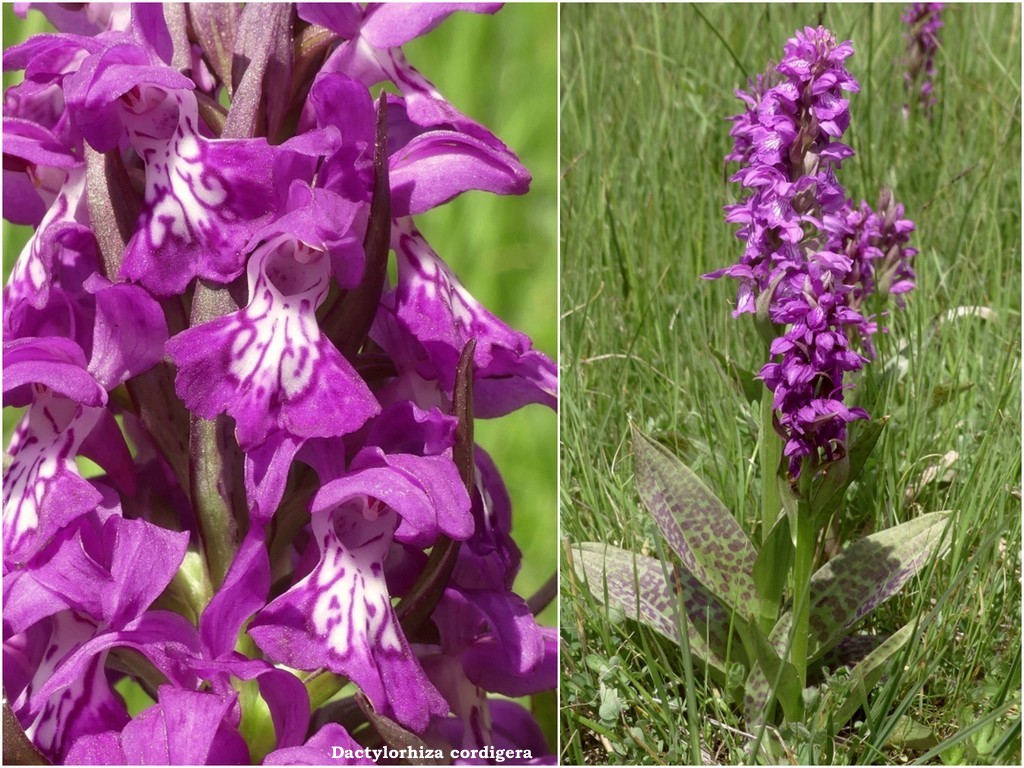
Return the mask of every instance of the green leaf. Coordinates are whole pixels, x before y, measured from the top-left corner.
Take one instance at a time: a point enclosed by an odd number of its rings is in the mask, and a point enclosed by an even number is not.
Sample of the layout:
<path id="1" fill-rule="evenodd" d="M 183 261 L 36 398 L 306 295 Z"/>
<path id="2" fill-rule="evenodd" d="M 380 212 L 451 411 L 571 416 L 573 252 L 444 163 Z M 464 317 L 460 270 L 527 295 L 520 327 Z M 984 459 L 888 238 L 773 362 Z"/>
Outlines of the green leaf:
<path id="1" fill-rule="evenodd" d="M 934 731 L 928 726 L 904 715 L 900 720 L 891 736 L 886 740 L 886 744 L 905 748 L 916 752 L 920 752 L 930 749 L 938 743 L 938 739 Z"/>
<path id="2" fill-rule="evenodd" d="M 741 390 L 748 402 L 758 402 L 761 398 L 766 385 L 755 378 L 755 372 L 741 366 L 735 361 L 709 343 L 709 350 Z"/>
<path id="3" fill-rule="evenodd" d="M 933 555 L 940 556 L 950 541 L 943 534 L 950 512 L 934 512 L 864 538 L 852 544 L 816 572 L 811 578 L 810 640 L 807 659 L 814 660 L 836 644 L 855 623 L 898 592 L 904 584 L 926 565 Z M 776 646 L 787 638 L 791 628 L 792 616 L 790 612 L 781 617 L 772 632 L 772 639 Z"/>
<path id="4" fill-rule="evenodd" d="M 831 724 L 830 735 L 835 736 L 837 732 L 847 724 L 858 708 L 867 705 L 867 695 L 878 683 L 890 658 L 905 646 L 913 634 L 913 624 L 907 624 L 888 638 L 852 668 L 850 672 L 851 680 L 850 686 L 845 692 L 827 691 L 821 709 L 831 713 Z"/>
<path id="5" fill-rule="evenodd" d="M 888 415 L 861 425 L 852 426 L 850 445 L 846 459 L 848 463 L 846 475 L 840 483 L 831 482 L 832 477 L 824 477 L 816 488 L 812 501 L 812 508 L 817 515 L 830 516 L 839 505 L 847 488 L 860 474 L 890 419 Z"/>
<path id="6" fill-rule="evenodd" d="M 665 539 L 680 558 L 685 568 L 709 591 L 742 616 L 758 615 L 759 611 L 752 573 L 757 555 L 755 550 L 739 524 L 724 505 L 688 467 L 658 444 L 633 428 L 633 440 L 637 485 L 642 502 L 654 518 Z"/>
<path id="7" fill-rule="evenodd" d="M 798 673 L 794 665 L 780 658 L 780 653 L 757 624 L 752 621 L 750 635 L 757 658 L 757 665 L 752 669 L 750 677 L 754 678 L 759 672 L 770 685 L 775 685 L 776 697 L 781 704 L 787 720 L 794 723 L 802 720 L 803 714 L 802 689 Z M 748 722 L 752 714 L 748 708 Z"/>
<path id="8" fill-rule="evenodd" d="M 757 557 L 753 571 L 753 577 L 762 607 L 759 615 L 763 626 L 767 625 L 767 631 L 771 630 L 777 620 L 781 599 L 787 583 L 793 551 L 788 517 L 784 515 L 778 519 L 766 538 Z"/>
<path id="9" fill-rule="evenodd" d="M 726 665 L 724 659 L 728 639 L 730 615 L 726 609 L 694 579 L 682 569 L 671 564 L 605 544 L 588 542 L 572 547 L 574 569 L 591 593 L 604 604 L 653 629 L 677 644 L 682 644 L 677 617 L 680 601 L 686 614 L 686 625 L 691 653 L 705 664 L 725 676 Z M 738 648 L 733 646 L 731 654 L 736 655 Z M 666 580 L 666 572 L 673 583 Z"/>

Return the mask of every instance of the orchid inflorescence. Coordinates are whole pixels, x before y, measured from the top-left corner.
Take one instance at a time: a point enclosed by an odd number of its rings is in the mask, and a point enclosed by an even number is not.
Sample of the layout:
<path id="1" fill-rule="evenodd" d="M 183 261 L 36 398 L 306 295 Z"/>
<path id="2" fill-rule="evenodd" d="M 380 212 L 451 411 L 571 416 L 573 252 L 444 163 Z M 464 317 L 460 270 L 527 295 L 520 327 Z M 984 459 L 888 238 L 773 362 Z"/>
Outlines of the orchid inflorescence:
<path id="1" fill-rule="evenodd" d="M 59 763 L 323 764 L 334 747 L 522 748 L 540 760 L 549 751 L 533 714 L 517 703 L 489 695 L 524 696 L 556 688 L 556 631 L 536 623 L 535 608 L 512 590 L 521 555 L 511 535 L 511 505 L 498 468 L 473 440 L 473 418 L 497 418 L 532 402 L 555 407 L 557 380 L 554 363 L 474 299 L 418 229 L 413 218 L 471 189 L 522 195 L 531 176 L 501 140 L 453 107 L 405 58 L 400 46 L 434 28 L 456 9 L 492 14 L 499 5 L 212 4 L 40 5 L 60 33 L 38 35 L 4 53 L 4 70 L 24 70 L 24 81 L 6 91 L 4 110 L 4 216 L 34 228 L 4 292 L 4 406 L 26 407 L 5 458 L 3 552 L 4 698 L 40 757 Z M 387 278 L 390 250 L 397 255 L 397 281 Z M 82 458 L 96 463 L 102 474 L 81 473 Z M 130 714 L 126 697 L 148 702 Z"/>
<path id="2" fill-rule="evenodd" d="M 871 336 L 878 326 L 859 311 L 865 297 L 876 289 L 875 272 L 882 273 L 887 293 L 900 294 L 913 287 L 908 261 L 916 252 L 903 246 L 914 224 L 901 218 L 903 209 L 885 193 L 877 216 L 865 202 L 855 209 L 835 174 L 854 151 L 839 141 L 850 123 L 849 102 L 844 93 L 858 93 L 859 85 L 843 63 L 854 52 L 851 42 L 838 43 L 829 30 L 807 27 L 788 41 L 778 66 L 752 83 L 750 92 L 736 91 L 748 111 L 733 118 L 734 150 L 727 158 L 743 165 L 731 178 L 751 192 L 741 202 L 726 207 L 728 221 L 742 224 L 736 236 L 746 243 L 740 263 L 708 274 L 708 279 L 729 276 L 741 280 L 735 314 L 753 313 L 785 331 L 771 341 L 770 353 L 782 360 L 765 364 L 758 375 L 772 392 L 792 476 L 798 476 L 804 458 L 816 465 L 834 460 L 844 451 L 846 424 L 869 416 L 865 410 L 844 405 L 844 375 L 859 372 L 873 351 Z"/>

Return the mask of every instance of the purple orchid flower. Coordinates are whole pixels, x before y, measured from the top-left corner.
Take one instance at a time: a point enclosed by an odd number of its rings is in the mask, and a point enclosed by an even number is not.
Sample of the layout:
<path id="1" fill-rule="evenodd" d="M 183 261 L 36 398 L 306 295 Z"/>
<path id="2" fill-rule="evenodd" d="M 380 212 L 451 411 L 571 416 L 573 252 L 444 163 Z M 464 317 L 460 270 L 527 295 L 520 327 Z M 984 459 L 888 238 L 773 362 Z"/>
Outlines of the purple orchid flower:
<path id="1" fill-rule="evenodd" d="M 551 753 L 532 714 L 494 698 L 550 691 L 556 686 L 557 639 L 512 587 L 521 557 L 511 534 L 512 510 L 498 469 L 473 439 L 473 418 L 497 418 L 530 403 L 557 405 L 555 364 L 476 300 L 418 230 L 415 217 L 470 190 L 522 195 L 531 176 L 499 138 L 452 106 L 407 60 L 400 46 L 427 33 L 457 10 L 494 14 L 497 4 L 87 5 L 38 7 L 59 30 L 6 50 L 3 65 L 26 76 L 4 96 L 4 211 L 12 221 L 35 228 L 3 291 L 4 405 L 25 409 L 8 450 L 3 483 L 4 698 L 39 759 L 74 764 L 327 764 L 337 749 L 362 756 L 340 761 L 368 765 L 364 746 L 427 740 L 447 749 L 520 747 L 541 761 Z M 389 250 L 396 253 L 397 283 L 388 282 Z M 369 89 L 384 83 L 394 91 L 374 100 Z"/>
<path id="2" fill-rule="evenodd" d="M 705 276 L 712 279 L 727 275 L 741 280 L 735 315 L 754 311 L 765 321 L 787 329 L 772 343 L 770 352 L 782 360 L 766 364 L 758 375 L 773 393 L 777 429 L 783 438 L 792 476 L 798 475 L 805 458 L 815 464 L 833 461 L 845 451 L 845 424 L 868 415 L 862 409 L 843 406 L 844 374 L 859 371 L 865 360 L 850 349 L 849 337 L 867 335 L 865 319 L 850 306 L 848 280 L 852 267 L 851 259 L 828 248 L 847 197 L 835 174 L 853 150 L 837 141 L 849 125 L 849 103 L 844 95 L 860 88 L 843 63 L 854 52 L 851 42 L 838 43 L 830 31 L 820 27 L 801 30 L 786 43 L 783 57 L 773 71 L 752 83 L 752 93 L 738 92 L 748 111 L 733 119 L 734 150 L 728 158 L 739 160 L 743 166 L 732 178 L 751 193 L 740 203 L 726 207 L 728 221 L 742 224 L 737 236 L 746 243 L 740 263 Z"/>

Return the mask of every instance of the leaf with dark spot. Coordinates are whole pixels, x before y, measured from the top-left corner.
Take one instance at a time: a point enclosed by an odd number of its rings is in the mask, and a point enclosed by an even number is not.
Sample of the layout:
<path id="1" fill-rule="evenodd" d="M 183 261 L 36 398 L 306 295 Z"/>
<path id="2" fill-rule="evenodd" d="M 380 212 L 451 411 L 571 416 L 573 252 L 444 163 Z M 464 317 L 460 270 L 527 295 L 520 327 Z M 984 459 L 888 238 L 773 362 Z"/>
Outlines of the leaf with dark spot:
<path id="1" fill-rule="evenodd" d="M 653 629 L 677 644 L 683 642 L 679 632 L 679 605 L 683 606 L 691 653 L 701 661 L 724 676 L 730 623 L 730 613 L 683 568 L 608 545 L 588 542 L 572 547 L 574 570 L 596 599 Z M 733 661 L 737 661 L 738 643 L 732 647 Z"/>
<path id="2" fill-rule="evenodd" d="M 839 698 L 841 694 L 831 689 L 826 692 L 821 703 L 822 711 L 831 712 L 833 735 L 846 725 L 860 707 L 866 704 L 868 693 L 873 690 L 881 678 L 887 662 L 906 645 L 912 635 L 913 623 L 906 625 L 891 636 L 879 636 L 875 638 L 875 647 L 854 666 L 850 673 L 852 680 L 852 687 L 844 692 L 846 696 Z"/>
<path id="3" fill-rule="evenodd" d="M 847 631 L 858 621 L 894 595 L 935 556 L 940 556 L 949 543 L 949 537 L 943 535 L 950 512 L 934 512 L 859 540 L 837 555 L 811 577 L 811 602 L 809 623 L 811 634 L 808 650 L 808 661 L 815 660 L 839 642 Z M 792 612 L 782 616 L 772 632 L 774 646 L 784 645 L 791 628 Z"/>
<path id="4" fill-rule="evenodd" d="M 757 553 L 739 524 L 724 505 L 687 466 L 658 444 L 634 428 L 633 439 L 637 486 L 642 502 L 654 518 L 662 534 L 690 573 L 713 594 L 742 616 L 758 615 L 758 607 L 752 575 Z"/>

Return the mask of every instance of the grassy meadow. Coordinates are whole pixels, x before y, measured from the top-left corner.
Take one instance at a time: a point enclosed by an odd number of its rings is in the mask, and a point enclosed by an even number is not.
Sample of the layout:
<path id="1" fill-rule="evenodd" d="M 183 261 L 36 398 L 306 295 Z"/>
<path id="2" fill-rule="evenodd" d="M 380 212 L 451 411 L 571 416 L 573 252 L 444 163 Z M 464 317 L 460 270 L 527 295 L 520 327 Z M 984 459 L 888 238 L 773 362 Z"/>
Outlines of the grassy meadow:
<path id="1" fill-rule="evenodd" d="M 885 322 L 890 331 L 848 402 L 884 390 L 889 424 L 864 473 L 847 494 L 838 529 L 845 542 L 934 510 L 954 510 L 950 551 L 862 623 L 861 631 L 886 634 L 917 620 L 916 634 L 851 723 L 834 740 L 813 729 L 785 737 L 769 733 L 792 763 L 871 764 L 1021 764 L 1021 640 L 1021 8 L 1015 5 L 951 5 L 945 10 L 932 120 L 916 108 L 905 118 L 900 5 L 561 5 L 561 516 L 563 545 L 595 540 L 656 557 L 664 547 L 634 488 L 629 426 L 631 422 L 676 453 L 726 503 L 749 534 L 759 522 L 760 469 L 757 463 L 759 403 L 747 398 L 726 367 L 758 370 L 768 356 L 749 316 L 730 317 L 737 285 L 731 280 L 703 281 L 700 275 L 736 262 L 743 248 L 723 219 L 723 206 L 740 198 L 722 158 L 731 148 L 727 118 L 741 110 L 733 91 L 778 58 L 794 29 L 822 23 L 856 48 L 846 65 L 862 86 L 851 98 L 851 127 L 844 140 L 858 153 L 839 172 L 849 197 L 875 204 L 880 186 L 888 185 L 916 225 L 916 288 Z M 698 749 L 705 764 L 739 764 L 748 740 L 742 713 L 698 672 L 688 692 L 681 650 L 654 632 L 605 609 L 576 581 L 563 554 L 561 605 L 562 644 L 561 761 L 567 764 L 687 764 Z M 695 701 L 696 717 L 687 716 L 688 694 Z"/>

